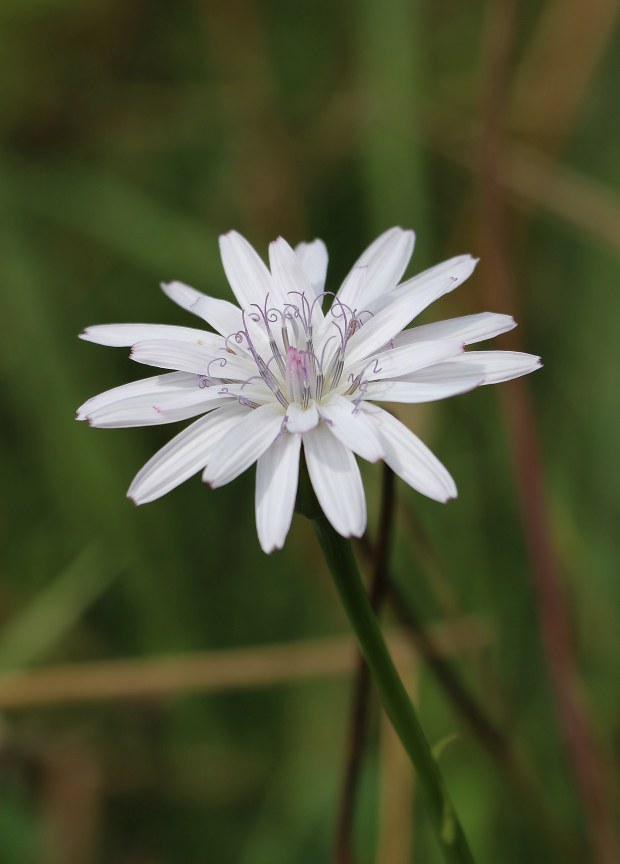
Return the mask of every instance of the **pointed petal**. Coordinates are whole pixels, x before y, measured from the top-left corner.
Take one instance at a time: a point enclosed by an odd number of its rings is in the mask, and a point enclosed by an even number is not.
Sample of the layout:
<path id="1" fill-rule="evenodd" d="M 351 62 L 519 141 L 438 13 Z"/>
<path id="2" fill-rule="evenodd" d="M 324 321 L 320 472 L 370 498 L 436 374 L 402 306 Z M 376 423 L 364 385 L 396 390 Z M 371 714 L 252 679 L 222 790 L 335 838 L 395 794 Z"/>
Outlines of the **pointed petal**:
<path id="1" fill-rule="evenodd" d="M 330 312 L 326 317 L 326 321 L 338 320 L 341 316 L 340 310 L 344 308 L 348 319 L 353 311 L 362 309 L 362 298 L 366 291 L 369 268 L 365 265 L 357 265 L 350 272 L 334 300 Z"/>
<path id="2" fill-rule="evenodd" d="M 310 283 L 315 296 L 320 296 L 325 289 L 325 285 L 328 263 L 328 254 L 324 242 L 320 239 L 316 239 L 309 243 L 302 242 L 295 247 L 295 253 Z"/>
<path id="3" fill-rule="evenodd" d="M 142 397 L 138 400 L 127 400 L 127 405 L 120 404 L 103 409 L 87 419 L 90 425 L 97 428 L 123 428 L 140 427 L 150 425 L 162 425 L 189 419 L 209 412 L 230 402 L 230 398 L 222 397 L 216 397 L 211 400 L 184 406 L 162 407 L 149 403 Z"/>
<path id="4" fill-rule="evenodd" d="M 410 283 L 405 283 L 397 289 L 400 293 L 397 299 L 379 311 L 356 332 L 352 336 L 348 344 L 346 354 L 347 365 L 352 365 L 382 349 L 408 324 L 433 301 L 452 290 L 459 281 L 449 275 L 402 291 Z"/>
<path id="5" fill-rule="evenodd" d="M 345 446 L 361 457 L 371 462 L 375 462 L 383 458 L 383 448 L 378 435 L 374 426 L 367 416 L 359 410 L 353 402 L 346 398 L 334 393 L 320 406 L 320 414 L 327 423 L 332 434 Z"/>
<path id="6" fill-rule="evenodd" d="M 140 341 L 155 339 L 173 339 L 177 341 L 184 341 L 202 345 L 213 346 L 222 344 L 221 338 L 207 331 L 191 328 L 158 324 L 139 324 L 126 323 L 122 324 L 97 325 L 88 327 L 78 337 L 84 340 L 112 347 L 128 347 Z"/>
<path id="7" fill-rule="evenodd" d="M 198 376 L 182 372 L 173 372 L 131 382 L 109 390 L 95 396 L 88 400 L 77 409 L 76 420 L 86 420 L 90 414 L 100 409 L 131 397 L 147 395 L 155 401 L 168 394 L 192 391 L 198 388 L 200 381 Z"/>
<path id="8" fill-rule="evenodd" d="M 316 331 L 315 344 L 315 352 L 317 356 L 321 357 L 327 343 L 331 340 L 333 351 L 335 346 L 340 344 L 342 339 L 342 331 L 345 331 L 351 319 L 353 311 L 357 306 L 357 302 L 364 289 L 367 276 L 367 268 L 363 266 L 358 266 L 351 271 L 348 278 L 348 296 L 349 304 L 344 305 L 339 295 L 334 299 L 330 309 L 324 317 Z"/>
<path id="9" fill-rule="evenodd" d="M 214 382 L 212 386 L 217 389 L 219 395 L 228 397 L 233 396 L 241 402 L 249 407 L 257 407 L 264 404 L 273 403 L 274 397 L 273 393 L 261 379 L 248 380 L 250 381 L 230 382 Z"/>
<path id="10" fill-rule="evenodd" d="M 256 310 L 251 310 L 250 314 L 245 314 L 235 305 L 227 301 L 202 295 L 199 295 L 189 310 L 198 315 L 225 338 L 224 343 L 226 347 L 230 347 L 237 353 L 243 352 L 247 354 L 249 350 L 247 339 L 248 333 L 257 351 L 261 354 L 265 352 L 270 353 L 268 337 L 260 321 L 256 321 Z"/>
<path id="11" fill-rule="evenodd" d="M 320 419 L 316 403 L 313 399 L 306 409 L 295 403 L 289 404 L 286 413 L 286 424 L 287 430 L 291 433 L 302 433 L 310 431 L 318 424 Z"/>
<path id="12" fill-rule="evenodd" d="M 373 258 L 380 250 L 383 245 L 392 241 L 393 238 L 404 232 L 399 226 L 394 226 L 381 234 L 364 250 L 353 266 L 366 266 L 371 258 Z"/>
<path id="13" fill-rule="evenodd" d="M 136 362 L 161 368 L 170 369 L 202 375 L 208 375 L 210 365 L 226 354 L 220 349 L 217 353 L 203 346 L 195 345 L 190 343 L 164 339 L 155 339 L 136 343 L 132 348 L 130 356 Z"/>
<path id="14" fill-rule="evenodd" d="M 451 358 L 444 362 L 439 362 L 430 366 L 399 377 L 393 380 L 400 382 L 450 386 L 451 382 L 457 382 L 462 379 L 469 378 L 473 375 L 482 383 L 484 379 L 484 370 L 482 365 L 478 363 L 461 364 L 457 361 L 465 354 L 460 354 L 456 357 Z"/>
<path id="15" fill-rule="evenodd" d="M 422 375 L 426 372 L 432 372 L 436 369 L 451 367 L 452 371 L 438 376 L 433 380 L 391 380 L 372 382 L 368 383 L 364 396 L 365 400 L 415 404 L 433 401 L 447 398 L 467 392 L 481 385 L 484 379 L 484 374 L 482 368 L 478 366 L 464 367 L 459 370 L 456 363 L 448 363 L 430 367 L 411 376 Z"/>
<path id="16" fill-rule="evenodd" d="M 244 417 L 250 410 L 235 402 L 217 409 L 208 415 L 197 420 L 169 442 L 151 458 L 136 476 L 129 489 L 128 496 L 137 504 L 147 503 L 161 497 L 204 468 L 210 453 L 221 438 L 226 436 Z"/>
<path id="17" fill-rule="evenodd" d="M 299 463 L 301 436 L 297 434 L 283 434 L 278 436 L 268 449 L 258 458 L 256 480 L 256 522 L 259 541 L 264 552 L 269 553 L 276 549 L 282 548 L 292 520 L 298 483 Z"/>
<path id="18" fill-rule="evenodd" d="M 283 310 L 286 304 L 292 304 L 299 307 L 302 318 L 310 322 L 315 334 L 321 334 L 324 319 L 320 299 L 317 299 L 315 293 L 303 268 L 298 257 L 288 243 L 281 237 L 271 243 L 269 248 L 270 262 L 276 296 L 280 299 L 281 306 Z"/>
<path id="19" fill-rule="evenodd" d="M 388 350 L 379 354 L 368 363 L 359 365 L 350 371 L 354 374 L 361 374 L 362 378 L 374 381 L 403 376 L 461 354 L 464 350 L 462 343 L 453 341 L 439 341 L 435 342 L 424 342 Z"/>
<path id="20" fill-rule="evenodd" d="M 196 300 L 189 310 L 202 318 L 215 330 L 226 338 L 233 338 L 235 334 L 241 331 L 243 327 L 243 319 L 241 311 L 238 307 L 228 301 L 203 295 Z"/>
<path id="21" fill-rule="evenodd" d="M 240 421 L 214 449 L 203 474 L 203 480 L 215 488 L 232 481 L 255 462 L 281 433 L 284 416 L 283 407 L 271 403 L 252 410 Z"/>
<path id="22" fill-rule="evenodd" d="M 177 280 L 168 283 L 162 282 L 161 287 L 162 291 L 174 302 L 182 308 L 190 312 L 197 300 L 207 295 L 205 295 L 190 286 Z"/>
<path id="23" fill-rule="evenodd" d="M 253 384 L 258 377 L 257 368 L 253 360 L 247 357 L 229 352 L 222 352 L 210 362 L 208 369 L 208 374 L 217 379 L 225 379 L 225 381 L 247 382 L 252 381 Z"/>
<path id="24" fill-rule="evenodd" d="M 408 265 L 414 248 L 415 240 L 415 232 L 397 227 L 393 227 L 378 237 L 360 256 L 354 266 L 368 266 L 373 286 L 366 298 L 369 300 L 380 294 L 391 290 L 398 284 Z"/>
<path id="25" fill-rule="evenodd" d="M 479 260 L 469 254 L 456 256 L 426 270 L 398 286 L 391 296 L 395 298 L 401 294 L 418 288 L 430 282 L 436 282 L 447 277 L 456 281 L 454 288 L 463 283 L 474 271 Z"/>
<path id="26" fill-rule="evenodd" d="M 394 472 L 413 488 L 432 499 L 442 502 L 457 496 L 456 487 L 452 478 L 446 469 L 420 439 L 392 415 L 376 406 L 364 406 L 376 426 L 385 451 L 384 460 Z"/>
<path id="27" fill-rule="evenodd" d="M 412 231 L 405 231 L 400 228 L 395 227 L 381 235 L 360 257 L 349 274 L 345 279 L 338 293 L 339 300 L 350 308 L 359 310 L 372 308 L 373 301 L 395 288 L 407 267 L 413 251 L 415 236 Z M 354 272 L 360 265 L 367 268 L 367 276 L 362 290 L 352 283 Z"/>
<path id="28" fill-rule="evenodd" d="M 303 436 L 304 449 L 309 475 L 320 505 L 331 524 L 342 536 L 362 536 L 366 526 L 366 505 L 362 481 L 358 465 L 350 449 L 346 447 L 334 436 L 326 425 L 322 424 Z"/>
<path id="29" fill-rule="evenodd" d="M 226 338 L 232 336 L 242 329 L 243 323 L 240 309 L 227 301 L 210 297 L 178 281 L 168 283 L 162 283 L 161 287 L 165 294 L 181 307 L 205 320 L 216 331 Z"/>
<path id="30" fill-rule="evenodd" d="M 275 294 L 281 304 L 289 303 L 300 304 L 300 297 L 305 296 L 310 302 L 315 298 L 315 293 L 312 289 L 308 278 L 296 254 L 284 238 L 280 237 L 271 243 L 269 249 L 270 266 L 274 284 Z"/>
<path id="31" fill-rule="evenodd" d="M 483 384 L 492 384 L 504 382 L 531 373 L 542 366 L 540 357 L 527 353 L 507 351 L 469 351 L 451 361 L 450 365 L 454 364 L 481 367 L 484 373 Z"/>
<path id="32" fill-rule="evenodd" d="M 225 273 L 240 307 L 247 310 L 253 304 L 257 304 L 262 308 L 267 295 L 273 292 L 271 275 L 267 267 L 258 254 L 247 240 L 235 230 L 219 238 L 220 250 Z"/>
<path id="33" fill-rule="evenodd" d="M 397 335 L 394 340 L 395 347 L 426 341 L 441 339 L 452 339 L 461 341 L 466 345 L 493 338 L 516 327 L 516 323 L 511 316 L 494 313 L 486 312 L 482 313 L 464 316 L 419 326 L 406 330 Z"/>
<path id="34" fill-rule="evenodd" d="M 193 373 L 200 376 L 231 381 L 245 382 L 257 376 L 256 364 L 250 358 L 224 350 L 220 347 L 217 351 L 212 351 L 200 346 L 167 340 L 148 340 L 134 345 L 129 357 L 136 362 L 147 365 Z"/>
<path id="35" fill-rule="evenodd" d="M 105 398 L 96 397 L 80 409 L 78 420 L 88 420 L 90 425 L 100 428 L 126 428 L 130 426 L 148 426 L 185 420 L 223 405 L 232 398 L 219 392 L 217 387 L 204 388 L 200 386 L 200 378 L 194 375 L 188 376 L 193 382 L 191 387 L 158 387 L 155 382 L 159 379 L 148 378 L 145 382 L 137 382 L 142 385 L 139 389 L 130 384 L 101 395 Z M 158 376 L 163 379 L 169 376 Z"/>

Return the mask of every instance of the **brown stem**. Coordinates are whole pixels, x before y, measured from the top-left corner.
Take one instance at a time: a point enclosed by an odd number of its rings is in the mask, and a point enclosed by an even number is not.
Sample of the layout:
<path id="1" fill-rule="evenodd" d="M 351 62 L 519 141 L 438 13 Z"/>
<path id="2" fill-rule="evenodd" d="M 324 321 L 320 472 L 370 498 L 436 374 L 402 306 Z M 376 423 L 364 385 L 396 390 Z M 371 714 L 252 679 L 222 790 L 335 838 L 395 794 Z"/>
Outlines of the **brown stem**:
<path id="1" fill-rule="evenodd" d="M 434 637 L 425 627 L 411 603 L 396 586 L 386 563 L 381 582 L 387 587 L 389 601 L 395 614 L 420 656 L 426 663 L 458 714 L 491 757 L 501 769 L 506 779 L 558 858 L 567 864 L 582 861 L 581 851 L 560 825 L 548 806 L 545 798 L 518 756 L 512 743 L 463 684 Z M 367 538 L 362 538 L 359 545 L 368 561 L 377 561 Z"/>
<path id="2" fill-rule="evenodd" d="M 547 841 L 564 862 L 579 861 L 579 854 L 547 806 L 546 801 L 522 764 L 511 742 L 491 719 L 464 685 L 449 662 L 444 658 L 434 639 L 425 628 L 413 607 L 386 574 L 386 580 L 389 585 L 390 603 L 400 623 L 404 626 L 416 649 L 433 673 L 436 680 L 472 733 L 503 771 L 504 775 L 544 835 Z"/>
<path id="3" fill-rule="evenodd" d="M 546 507 L 542 460 L 529 391 L 522 380 L 503 389 L 502 397 L 510 442 L 516 466 L 521 510 L 530 555 L 542 642 L 547 660 L 557 714 L 565 738 L 570 764 L 585 815 L 594 861 L 598 864 L 614 864 L 620 860 L 620 848 L 612 816 L 606 771 L 593 730 L 576 663 L 568 602 L 551 541 Z M 514 309 L 515 301 L 511 275 L 513 270 L 508 238 L 505 201 L 500 181 L 503 157 L 502 111 L 507 102 L 510 66 L 518 4 L 517 0 L 495 0 L 490 6 L 491 14 L 487 34 L 488 57 L 480 152 L 482 186 L 481 226 L 486 247 L 485 256 L 489 295 L 504 301 L 502 305 Z M 518 336 L 511 334 L 510 347 L 520 349 Z"/>
<path id="4" fill-rule="evenodd" d="M 370 697 L 370 674 L 367 664 L 359 654 L 354 681 L 349 723 L 348 746 L 337 826 L 334 864 L 353 864 L 354 859 L 353 842 L 353 824 L 355 804 L 368 725 Z M 373 609 L 376 613 L 382 606 L 388 587 L 387 568 L 394 513 L 394 474 L 384 463 L 381 502 L 377 539 L 372 557 L 372 574 L 369 589 L 369 598 Z"/>

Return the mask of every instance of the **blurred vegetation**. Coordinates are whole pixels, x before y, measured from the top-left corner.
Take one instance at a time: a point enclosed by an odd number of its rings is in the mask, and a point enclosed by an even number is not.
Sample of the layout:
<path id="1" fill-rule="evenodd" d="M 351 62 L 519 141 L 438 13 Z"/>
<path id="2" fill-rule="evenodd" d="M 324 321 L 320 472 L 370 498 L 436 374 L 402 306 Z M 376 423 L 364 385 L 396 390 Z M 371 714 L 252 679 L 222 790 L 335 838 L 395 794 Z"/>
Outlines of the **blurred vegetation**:
<path id="1" fill-rule="evenodd" d="M 67 665 L 117 659 L 121 678 L 125 661 L 180 654 L 189 661 L 216 650 L 248 648 L 346 634 L 348 630 L 308 524 L 297 516 L 283 552 L 266 558 L 254 536 L 252 472 L 214 493 L 195 479 L 152 505 L 132 509 L 124 495 L 134 472 L 171 436 L 171 428 L 99 431 L 74 422 L 75 408 L 88 397 L 139 375 L 126 354 L 76 340 L 86 325 L 122 320 L 194 324 L 158 291 L 159 281 L 178 278 L 219 297 L 228 292 L 217 249 L 217 234 L 236 227 L 261 251 L 279 233 L 293 243 L 320 235 L 330 250 L 329 287 L 335 288 L 363 247 L 393 223 L 417 229 L 415 271 L 463 250 L 483 255 L 477 273 L 463 288 L 431 309 L 432 319 L 488 309 L 517 315 L 522 348 L 543 354 L 545 369 L 527 381 L 400 413 L 440 455 L 457 480 L 460 498 L 444 509 L 399 484 L 393 580 L 422 623 L 445 634 L 449 667 L 501 734 L 532 784 L 532 795 L 471 727 L 426 662 L 408 660 L 426 730 L 433 745 L 456 733 L 439 758 L 479 864 L 563 861 L 613 862 L 614 779 L 620 758 L 618 537 L 620 470 L 617 440 L 620 296 L 616 289 L 620 249 L 618 2 L 598 0 L 586 10 L 576 0 L 443 2 L 343 2 L 104 0 L 4 0 L 0 6 L 0 365 L 1 401 L 0 591 L 0 859 L 14 864 L 160 864 L 317 862 L 331 860 L 347 742 L 350 676 L 325 664 L 315 676 L 270 677 L 273 660 L 264 659 L 263 684 L 128 692 L 121 697 L 32 699 L 38 675 Z M 440 861 L 404 761 L 374 709 L 356 811 L 358 864 Z M 588 728 L 572 736 L 555 668 Z M 372 530 L 378 509 L 380 468 L 365 468 Z M 554 668 L 554 627 L 571 626 L 568 652 Z M 21 697 L 3 701 L 18 676 Z"/>

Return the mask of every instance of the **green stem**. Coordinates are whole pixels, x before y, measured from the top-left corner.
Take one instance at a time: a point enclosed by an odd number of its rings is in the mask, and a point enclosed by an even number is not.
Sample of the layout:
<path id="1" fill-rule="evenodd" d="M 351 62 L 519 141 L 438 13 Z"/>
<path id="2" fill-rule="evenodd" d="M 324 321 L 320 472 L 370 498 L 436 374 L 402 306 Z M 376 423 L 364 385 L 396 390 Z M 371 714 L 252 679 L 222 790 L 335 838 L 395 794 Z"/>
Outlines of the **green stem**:
<path id="1" fill-rule="evenodd" d="M 372 610 L 359 573 L 350 542 L 337 533 L 322 513 L 315 509 L 312 516 L 315 529 L 342 601 L 378 690 L 384 707 L 415 769 L 430 812 L 431 820 L 446 861 L 450 864 L 473 864 L 473 859 L 456 813 L 450 800 L 443 779 L 420 724 L 416 713 L 390 656 L 377 620 Z"/>

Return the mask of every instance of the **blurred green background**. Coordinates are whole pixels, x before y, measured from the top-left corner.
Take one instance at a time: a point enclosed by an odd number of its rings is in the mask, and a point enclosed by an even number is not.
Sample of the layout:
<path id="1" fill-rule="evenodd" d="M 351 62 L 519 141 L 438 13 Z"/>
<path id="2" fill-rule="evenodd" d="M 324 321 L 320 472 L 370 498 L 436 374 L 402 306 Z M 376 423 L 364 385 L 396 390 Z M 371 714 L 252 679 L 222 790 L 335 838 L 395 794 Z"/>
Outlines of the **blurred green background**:
<path id="1" fill-rule="evenodd" d="M 462 684 L 488 727 L 467 723 L 461 697 L 412 651 L 407 669 L 431 743 L 457 735 L 439 758 L 478 864 L 572 861 L 614 864 L 617 767 L 620 755 L 618 522 L 620 498 L 618 436 L 620 194 L 618 0 L 523 2 L 508 0 L 284 3 L 280 0 L 133 0 L 2 0 L 0 7 L 0 367 L 2 431 L 0 438 L 0 860 L 12 864 L 311 864 L 332 860 L 348 733 L 350 675 L 324 657 L 323 640 L 349 632 L 308 523 L 296 516 L 284 551 L 268 558 L 259 550 L 253 522 L 253 471 L 214 493 L 195 478 L 161 500 L 136 510 L 124 497 L 134 473 L 177 427 L 99 431 L 74 421 L 75 408 L 92 395 L 145 374 L 129 362 L 126 352 L 83 343 L 75 337 L 86 325 L 118 321 L 196 323 L 165 299 L 157 283 L 177 278 L 215 296 L 229 296 L 217 249 L 217 235 L 236 227 L 261 251 L 280 233 L 293 243 L 322 236 L 330 251 L 329 289 L 335 289 L 363 247 L 395 223 L 418 232 L 413 272 L 462 251 L 483 259 L 470 282 L 429 310 L 431 319 L 488 310 L 515 314 L 520 348 L 542 354 L 546 368 L 529 379 L 401 413 L 451 469 L 460 499 L 443 508 L 399 484 L 392 570 L 405 604 L 445 645 L 444 668 Z M 373 706 L 357 804 L 354 862 L 434 864 L 441 861 L 405 762 Z M 182 680 L 191 662 L 217 665 L 224 649 L 247 649 L 227 661 L 213 690 Z M 178 677 L 151 670 L 151 693 L 143 695 L 149 658 L 179 654 Z M 378 509 L 380 467 L 365 468 L 372 535 Z M 318 657 L 316 675 L 307 676 L 286 645 L 309 639 L 306 655 Z M 67 664 L 83 664 L 86 697 L 62 675 Z M 278 663 L 288 656 L 288 680 L 278 681 Z M 262 654 L 252 646 L 280 646 L 281 654 Z M 263 684 L 246 682 L 248 662 Z"/>

